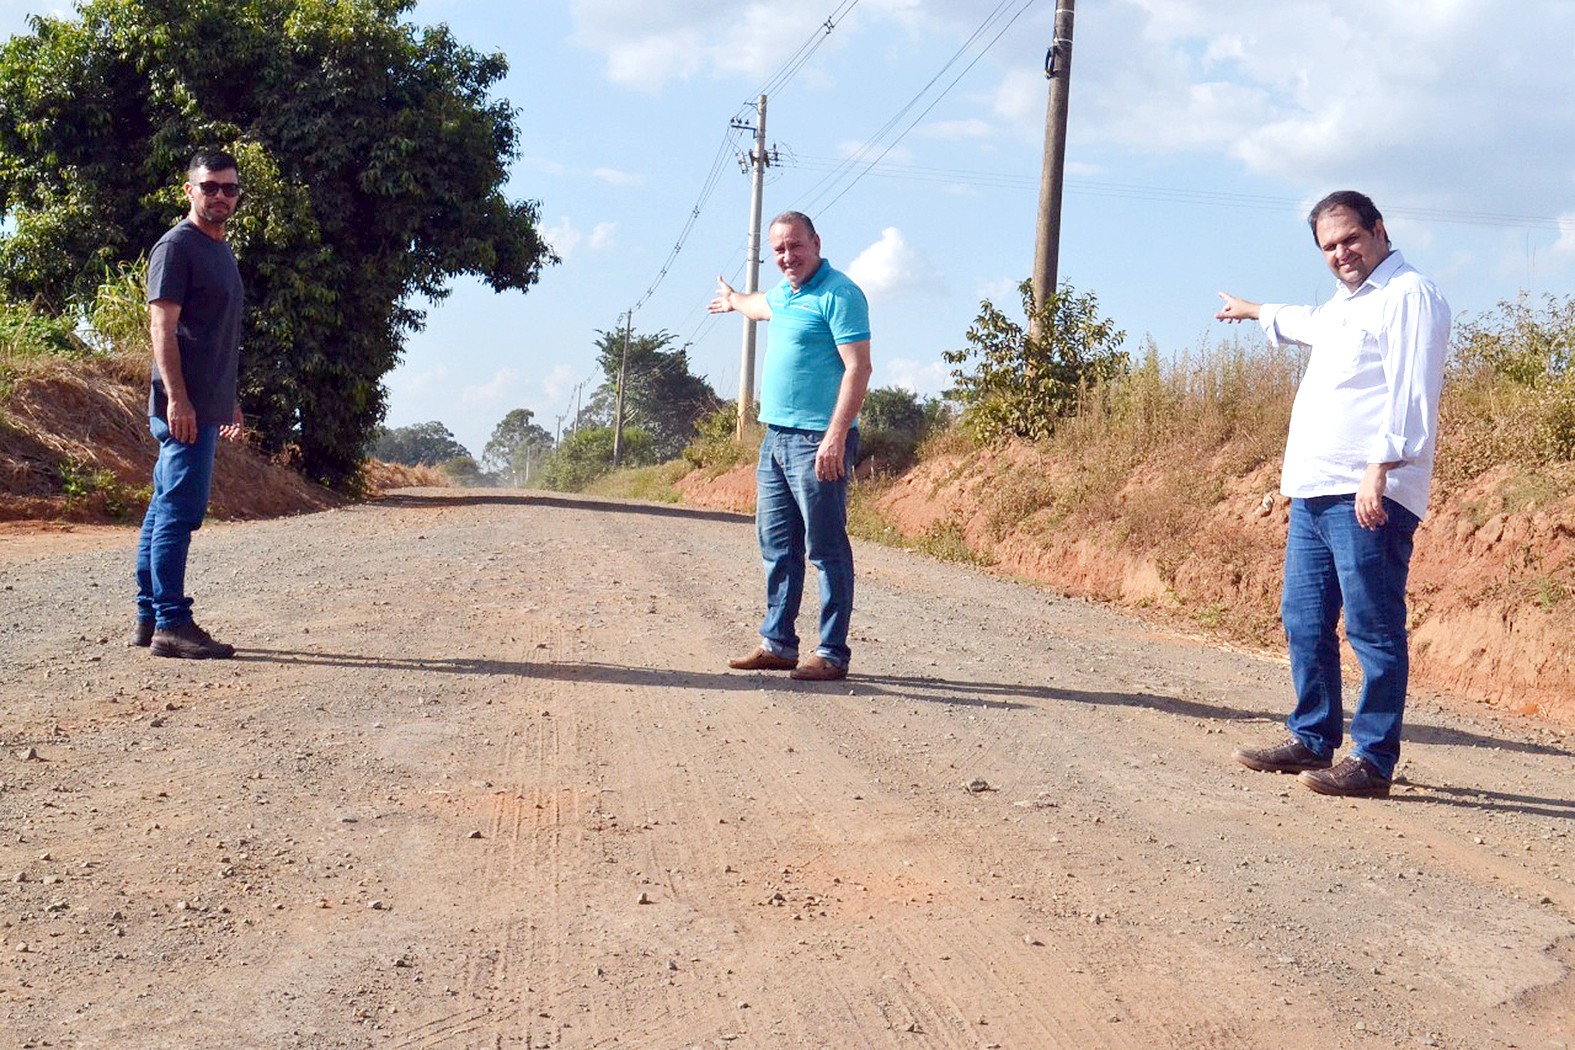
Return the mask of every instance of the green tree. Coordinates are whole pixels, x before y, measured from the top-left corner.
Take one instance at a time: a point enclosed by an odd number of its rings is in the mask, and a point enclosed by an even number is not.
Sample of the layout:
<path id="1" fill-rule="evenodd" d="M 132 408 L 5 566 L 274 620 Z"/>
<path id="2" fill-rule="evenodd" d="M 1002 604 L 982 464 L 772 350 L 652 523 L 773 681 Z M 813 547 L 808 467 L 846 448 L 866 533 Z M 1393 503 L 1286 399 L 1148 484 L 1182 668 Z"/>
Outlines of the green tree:
<path id="1" fill-rule="evenodd" d="M 537 205 L 503 196 L 507 164 L 517 151 L 514 111 L 488 92 L 508 70 L 503 57 L 466 48 L 442 25 L 422 29 L 400 21 L 414 0 L 80 0 L 76 19 L 33 17 L 32 32 L 0 44 L 0 212 L 9 224 L 0 242 L 0 290 L 57 311 L 88 297 L 107 270 L 141 255 L 186 210 L 178 189 L 186 161 L 197 146 L 218 145 L 237 153 L 246 193 L 230 233 L 249 292 L 242 383 L 242 404 L 270 450 L 296 445 L 306 474 L 332 484 L 348 483 L 386 406 L 381 378 L 398 363 L 406 336 L 425 322 L 419 303 L 443 299 L 454 276 L 478 275 L 496 290 L 527 290 L 556 258 L 539 237 Z"/>
<path id="2" fill-rule="evenodd" d="M 391 429 L 379 428 L 369 449 L 370 455 L 386 462 L 408 465 L 438 466 L 456 458 L 471 459 L 468 451 L 440 421 L 428 422 Z"/>
<path id="3" fill-rule="evenodd" d="M 873 460 L 877 470 L 889 473 L 905 471 L 917 461 L 917 450 L 923 440 L 945 425 L 948 417 L 944 402 L 936 398 L 920 399 L 916 393 L 896 386 L 869 390 L 859 416 L 860 460 Z"/>
<path id="4" fill-rule="evenodd" d="M 705 378 L 692 375 L 686 348 L 670 349 L 677 338 L 664 330 L 656 333 L 631 333 L 628 340 L 624 403 L 625 436 L 632 425 L 648 433 L 657 462 L 678 458 L 697 433 L 697 423 L 717 410 L 723 403 Z M 597 349 L 598 361 L 606 378 L 591 399 L 584 421 L 612 425 L 620 370 L 624 369 L 625 335 L 622 328 L 598 332 Z"/>
<path id="5" fill-rule="evenodd" d="M 612 470 L 613 432 L 611 427 L 598 426 L 578 429 L 564 437 L 554 452 L 544 460 L 539 478 L 545 487 L 560 491 L 581 491 L 593 481 Z M 626 427 L 623 434 L 623 466 L 645 466 L 659 462 L 650 435 L 638 428 Z"/>
<path id="6" fill-rule="evenodd" d="M 1099 318 L 1097 299 L 1092 292 L 1076 295 L 1071 285 L 1065 282 L 1042 308 L 1035 306 L 1031 281 L 1023 281 L 1019 287 L 1026 324 L 1009 319 L 988 300 L 982 301 L 980 312 L 967 333 L 968 348 L 942 352 L 956 383 L 947 395 L 963 405 L 963 423 L 982 441 L 1013 436 L 1040 439 L 1052 435 L 1059 419 L 1077 412 L 1082 390 L 1122 375 L 1130 368 L 1128 354 L 1120 348 L 1126 336 L 1109 318 Z M 1037 319 L 1040 333 L 1036 339 L 1030 328 Z"/>
<path id="7" fill-rule="evenodd" d="M 497 476 L 506 484 L 517 487 L 529 484 L 536 467 L 553 447 L 553 436 L 533 420 L 533 414 L 530 409 L 519 408 L 511 411 L 497 424 L 483 452 L 482 465 L 486 470 Z"/>

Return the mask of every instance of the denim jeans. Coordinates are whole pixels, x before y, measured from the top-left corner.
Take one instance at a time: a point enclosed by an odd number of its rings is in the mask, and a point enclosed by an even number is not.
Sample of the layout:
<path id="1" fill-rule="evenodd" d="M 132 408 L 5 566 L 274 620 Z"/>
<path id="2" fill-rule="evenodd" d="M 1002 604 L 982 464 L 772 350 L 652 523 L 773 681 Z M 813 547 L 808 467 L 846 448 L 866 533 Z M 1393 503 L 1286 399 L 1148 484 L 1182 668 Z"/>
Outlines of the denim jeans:
<path id="1" fill-rule="evenodd" d="M 1409 666 L 1405 594 L 1417 517 L 1401 505 L 1385 498 L 1388 523 L 1372 531 L 1356 523 L 1354 495 L 1292 499 L 1281 612 L 1289 649 L 1297 704 L 1287 723 L 1290 732 L 1315 753 L 1329 757 L 1342 743 L 1343 713 L 1337 623 L 1344 607 L 1346 635 L 1363 671 L 1362 691 L 1350 726 L 1354 753 L 1391 778 L 1398 759 Z"/>
<path id="2" fill-rule="evenodd" d="M 847 642 L 853 601 L 854 577 L 851 545 L 846 530 L 846 507 L 848 480 L 857 457 L 858 430 L 850 430 L 846 442 L 844 475 L 838 481 L 822 482 L 815 475 L 815 458 L 823 433 L 769 426 L 762 444 L 757 472 L 757 532 L 766 578 L 766 614 L 759 631 L 769 652 L 795 659 L 798 654 L 799 639 L 795 626 L 804 588 L 806 557 L 818 570 L 821 607 L 819 657 L 846 668 L 851 655 Z"/>
<path id="3" fill-rule="evenodd" d="M 176 628 L 192 619 L 191 600 L 185 593 L 185 573 L 191 534 L 201 526 L 207 510 L 219 431 L 218 425 L 200 427 L 195 444 L 185 444 L 172 437 L 165 420 L 150 416 L 150 430 L 161 446 L 153 474 L 153 493 L 143 522 L 136 559 L 138 619 L 153 620 L 157 629 Z"/>

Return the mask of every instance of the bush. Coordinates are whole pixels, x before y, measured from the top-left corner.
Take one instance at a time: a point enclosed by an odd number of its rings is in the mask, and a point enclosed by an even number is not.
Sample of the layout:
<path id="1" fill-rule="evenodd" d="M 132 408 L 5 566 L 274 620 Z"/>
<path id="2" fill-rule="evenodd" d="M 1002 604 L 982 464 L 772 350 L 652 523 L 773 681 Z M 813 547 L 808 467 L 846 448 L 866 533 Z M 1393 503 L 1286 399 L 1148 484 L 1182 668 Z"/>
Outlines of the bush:
<path id="1" fill-rule="evenodd" d="M 757 455 L 764 432 L 758 421 L 758 403 L 752 404 L 742 440 L 737 435 L 737 402 L 728 402 L 696 423 L 696 438 L 683 450 L 683 459 L 695 469 L 704 469 L 718 475 L 744 462 L 752 462 Z"/>
<path id="2" fill-rule="evenodd" d="M 919 446 L 934 433 L 945 428 L 950 421 L 950 414 L 944 402 L 935 398 L 920 399 L 915 393 L 901 388 L 890 387 L 871 390 L 867 395 L 860 417 L 860 461 L 872 463 L 876 473 L 896 474 L 909 469 L 917 462 Z"/>
<path id="3" fill-rule="evenodd" d="M 613 469 L 614 433 L 612 427 L 590 427 L 576 430 L 565 436 L 555 450 L 543 463 L 539 477 L 542 484 L 549 489 L 576 492 L 584 490 L 590 483 Z M 633 467 L 652 465 L 655 461 L 653 442 L 649 434 L 637 428 L 625 428 L 623 434 L 622 465 Z"/>
<path id="4" fill-rule="evenodd" d="M 1013 321 L 986 299 L 966 336 L 971 348 L 942 352 L 946 362 L 953 365 L 956 385 L 948 394 L 963 405 L 963 422 L 980 440 L 993 441 L 1015 436 L 1038 440 L 1051 436 L 1060 420 L 1079 413 L 1087 390 L 1127 373 L 1129 356 L 1119 349 L 1126 336 L 1107 318 L 1099 319 L 1097 299 L 1092 292 L 1078 296 L 1064 283 L 1046 304 L 1035 304 L 1030 280 L 1018 285 L 1027 326 Z"/>
<path id="5" fill-rule="evenodd" d="M 1545 297 L 1542 307 L 1533 307 L 1524 294 L 1515 301 L 1502 301 L 1494 311 L 1457 326 L 1442 413 L 1440 472 L 1446 481 L 1459 482 L 1502 464 L 1534 469 L 1575 461 L 1575 298 Z"/>

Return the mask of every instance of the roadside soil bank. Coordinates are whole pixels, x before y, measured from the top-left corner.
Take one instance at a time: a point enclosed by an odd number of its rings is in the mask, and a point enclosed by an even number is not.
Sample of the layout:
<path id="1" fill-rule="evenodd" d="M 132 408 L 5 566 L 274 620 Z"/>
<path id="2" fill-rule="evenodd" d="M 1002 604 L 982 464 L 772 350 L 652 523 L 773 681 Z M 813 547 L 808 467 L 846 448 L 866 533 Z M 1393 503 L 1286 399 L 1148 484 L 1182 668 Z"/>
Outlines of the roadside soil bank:
<path id="1" fill-rule="evenodd" d="M 884 522 L 909 541 L 949 529 L 997 572 L 1047 585 L 1064 594 L 1097 598 L 1209 635 L 1283 652 L 1277 612 L 1289 502 L 1277 494 L 1279 463 L 1267 463 L 1245 476 L 1229 478 L 1183 534 L 1165 546 L 1133 541 L 1134 523 L 1162 518 L 1176 478 L 1154 469 L 1133 471 L 1114 506 L 1067 511 L 1064 506 L 1020 517 L 1002 513 L 1026 478 L 1044 488 L 1076 492 L 1075 468 L 1049 460 L 1031 445 L 1014 445 L 929 459 L 882 490 L 874 505 Z M 1410 582 L 1413 682 L 1462 699 L 1575 728 L 1575 555 L 1575 498 L 1506 509 L 1507 472 L 1497 472 L 1457 489 L 1438 492 L 1417 537 Z M 713 478 L 696 471 L 678 485 L 687 502 L 753 512 L 753 465 Z M 1196 468 L 1205 473 L 1223 473 L 1217 463 Z"/>

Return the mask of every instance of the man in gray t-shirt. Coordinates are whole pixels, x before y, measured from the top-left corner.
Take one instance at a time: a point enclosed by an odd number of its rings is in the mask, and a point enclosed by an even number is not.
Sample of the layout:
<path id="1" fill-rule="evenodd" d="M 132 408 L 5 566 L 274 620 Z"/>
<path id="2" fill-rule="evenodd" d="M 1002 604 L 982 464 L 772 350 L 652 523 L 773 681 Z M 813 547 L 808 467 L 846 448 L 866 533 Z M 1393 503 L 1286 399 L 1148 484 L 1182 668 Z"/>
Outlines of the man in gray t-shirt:
<path id="1" fill-rule="evenodd" d="M 150 647 L 156 656 L 195 659 L 231 657 L 235 647 L 216 641 L 194 622 L 184 577 L 191 536 L 205 518 L 218 438 L 240 439 L 244 427 L 236 393 L 244 298 L 239 270 L 226 238 L 226 224 L 239 205 L 240 187 L 236 159 L 217 150 L 198 152 L 189 165 L 184 191 L 190 203 L 189 215 L 161 238 L 150 255 L 147 292 L 153 355 L 149 408 L 150 428 L 160 447 L 153 474 L 153 492 L 143 524 L 136 561 L 137 621 L 131 644 Z"/>

